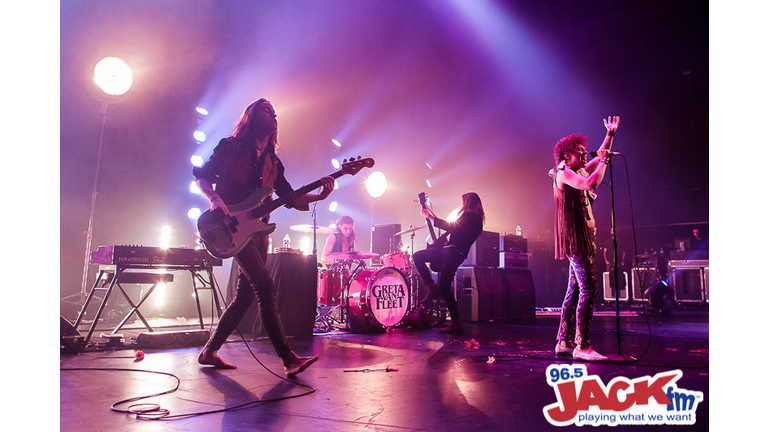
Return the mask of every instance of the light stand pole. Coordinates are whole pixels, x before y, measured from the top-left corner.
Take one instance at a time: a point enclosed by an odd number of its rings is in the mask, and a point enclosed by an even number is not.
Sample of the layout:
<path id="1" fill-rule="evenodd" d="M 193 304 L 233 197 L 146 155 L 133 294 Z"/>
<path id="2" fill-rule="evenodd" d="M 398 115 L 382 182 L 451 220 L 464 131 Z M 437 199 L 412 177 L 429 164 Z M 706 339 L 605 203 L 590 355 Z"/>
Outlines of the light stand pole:
<path id="1" fill-rule="evenodd" d="M 98 195 L 98 185 L 100 173 L 100 167 L 103 147 L 105 127 L 107 119 L 107 109 L 110 102 L 119 102 L 133 84 L 133 75 L 129 66 L 121 59 L 114 57 L 106 57 L 98 62 L 94 69 L 92 84 L 89 88 L 97 99 L 101 100 L 101 107 L 100 111 L 102 116 L 101 128 L 92 196 L 88 227 L 86 233 L 86 242 L 79 305 L 83 305 L 87 296 L 88 282 L 88 267 L 90 263 L 90 254 L 93 238 L 96 202 Z"/>
<path id="2" fill-rule="evenodd" d="M 87 287 L 88 269 L 90 258 L 90 253 L 93 237 L 93 233 L 95 210 L 96 202 L 98 194 L 97 190 L 100 170 L 101 157 L 102 153 L 105 126 L 107 118 L 107 112 L 108 102 L 103 101 L 101 105 L 102 122 L 97 157 L 96 169 L 92 194 L 88 228 L 86 234 L 86 243 L 84 260 L 82 281 L 80 293 L 80 305 L 84 304 L 87 293 Z"/>

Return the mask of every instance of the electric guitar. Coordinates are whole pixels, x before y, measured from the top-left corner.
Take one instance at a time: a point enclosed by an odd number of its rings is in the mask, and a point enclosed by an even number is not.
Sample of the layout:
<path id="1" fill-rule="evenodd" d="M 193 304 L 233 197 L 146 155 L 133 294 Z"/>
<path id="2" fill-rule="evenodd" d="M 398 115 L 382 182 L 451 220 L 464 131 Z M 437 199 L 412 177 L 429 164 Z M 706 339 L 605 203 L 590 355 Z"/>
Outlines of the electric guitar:
<path id="1" fill-rule="evenodd" d="M 202 242 L 209 254 L 214 257 L 223 259 L 231 257 L 240 252 L 255 234 L 271 234 L 276 228 L 276 223 L 265 223 L 261 220 L 275 210 L 316 189 L 322 185 L 322 178 L 273 201 L 264 202 L 267 198 L 272 196 L 273 188 L 269 187 L 264 187 L 254 192 L 241 202 L 227 206 L 231 215 L 226 215 L 222 209 L 208 210 L 202 213 L 197 222 L 198 232 Z M 330 175 L 335 179 L 347 174 L 356 175 L 363 167 L 370 167 L 374 166 L 374 160 L 369 158 L 356 160 L 352 158 L 349 162 L 345 160 L 340 170 Z"/>
<path id="2" fill-rule="evenodd" d="M 431 219 L 426 218 L 426 222 L 431 238 L 433 239 L 433 243 L 427 245 L 427 249 L 442 249 L 446 245 L 447 241 L 448 234 L 447 232 L 438 238 L 435 234 Z M 426 203 L 426 193 L 423 192 L 418 195 L 420 204 L 423 209 L 428 209 Z M 431 262 L 430 265 L 431 270 L 435 272 L 440 272 L 441 262 Z"/>

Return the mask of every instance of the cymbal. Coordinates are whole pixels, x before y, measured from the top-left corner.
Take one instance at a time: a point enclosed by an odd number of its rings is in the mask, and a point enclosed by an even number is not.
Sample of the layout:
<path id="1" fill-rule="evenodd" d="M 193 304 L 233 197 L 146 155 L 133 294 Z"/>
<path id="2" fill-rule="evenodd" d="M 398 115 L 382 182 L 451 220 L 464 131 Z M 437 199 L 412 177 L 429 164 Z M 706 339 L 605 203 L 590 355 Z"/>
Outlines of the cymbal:
<path id="1" fill-rule="evenodd" d="M 337 252 L 326 255 L 326 258 L 337 260 L 348 260 L 367 259 L 374 258 L 379 256 L 379 254 L 367 252 L 359 251 L 352 251 L 348 252 Z"/>
<path id="2" fill-rule="evenodd" d="M 418 230 L 425 228 L 425 226 L 422 226 L 416 227 L 411 226 L 407 229 L 394 234 L 392 235 L 400 235 L 417 231 Z"/>
<path id="3" fill-rule="evenodd" d="M 306 224 L 304 225 L 294 225 L 290 227 L 291 230 L 303 233 L 309 233 L 313 232 L 313 226 Z M 317 234 L 328 234 L 335 233 L 338 231 L 330 227 L 320 226 L 315 226 Z"/>

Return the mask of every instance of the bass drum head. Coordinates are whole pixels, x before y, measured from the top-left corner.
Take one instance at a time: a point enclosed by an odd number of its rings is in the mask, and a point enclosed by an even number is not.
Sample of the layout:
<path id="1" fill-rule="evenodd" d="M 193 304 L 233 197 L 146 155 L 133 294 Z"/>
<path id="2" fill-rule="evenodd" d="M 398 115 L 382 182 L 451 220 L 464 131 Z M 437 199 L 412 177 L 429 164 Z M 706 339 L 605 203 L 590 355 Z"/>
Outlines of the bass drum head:
<path id="1" fill-rule="evenodd" d="M 390 267 L 385 267 L 374 271 L 368 270 L 356 274 L 348 290 L 347 301 L 350 329 L 354 332 L 367 332 L 382 331 L 389 327 L 396 326 L 403 322 L 410 308 L 409 284 L 400 270 Z"/>

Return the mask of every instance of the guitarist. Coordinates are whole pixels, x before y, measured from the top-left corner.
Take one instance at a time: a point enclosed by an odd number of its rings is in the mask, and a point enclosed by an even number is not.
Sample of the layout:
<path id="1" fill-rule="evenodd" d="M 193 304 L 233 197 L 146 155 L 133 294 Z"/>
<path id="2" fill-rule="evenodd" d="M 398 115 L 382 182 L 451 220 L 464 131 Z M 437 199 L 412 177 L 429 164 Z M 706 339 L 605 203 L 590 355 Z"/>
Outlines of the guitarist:
<path id="1" fill-rule="evenodd" d="M 294 190 L 284 176 L 285 168 L 275 152 L 278 146 L 276 113 L 271 103 L 265 99 L 259 99 L 246 108 L 231 135 L 221 140 L 208 161 L 201 167 L 193 169 L 193 174 L 201 191 L 211 201 L 211 209 L 230 214 L 227 205 L 236 204 L 263 187 L 271 187 L 279 197 L 288 194 Z M 225 361 L 217 353 L 230 334 L 234 331 L 253 301 L 257 298 L 263 325 L 277 353 L 283 361 L 287 376 L 296 375 L 318 359 L 318 357 L 300 357 L 291 350 L 278 313 L 275 284 L 265 266 L 268 244 L 268 235 L 256 234 L 235 257 L 240 269 L 236 295 L 222 316 L 216 329 L 200 354 L 198 360 L 200 364 L 213 366 L 217 368 L 232 369 L 237 367 Z M 309 203 L 327 198 L 333 189 L 334 181 L 333 177 L 323 177 L 321 193 L 302 195 L 286 206 L 307 212 Z"/>
<path id="2" fill-rule="evenodd" d="M 445 333 L 461 333 L 463 329 L 456 300 L 451 289 L 451 285 L 458 267 L 465 260 L 472 245 L 482 232 L 485 221 L 485 215 L 482 203 L 479 196 L 474 191 L 462 195 L 462 205 L 459 218 L 454 222 L 447 222 L 437 217 L 425 208 L 421 210 L 422 216 L 428 219 L 436 227 L 447 231 L 448 238 L 442 237 L 425 249 L 414 253 L 413 258 L 415 266 L 428 288 L 428 292 L 420 304 L 427 304 L 442 295 L 450 314 L 451 323 L 439 331 Z M 426 263 L 436 264 L 440 268 L 437 287 L 434 282 L 431 273 Z M 440 243 L 446 239 L 444 246 Z"/>

